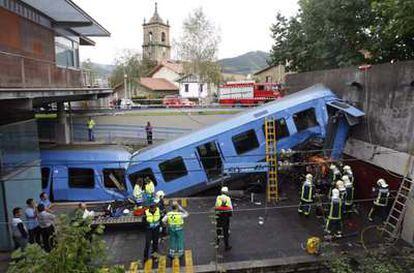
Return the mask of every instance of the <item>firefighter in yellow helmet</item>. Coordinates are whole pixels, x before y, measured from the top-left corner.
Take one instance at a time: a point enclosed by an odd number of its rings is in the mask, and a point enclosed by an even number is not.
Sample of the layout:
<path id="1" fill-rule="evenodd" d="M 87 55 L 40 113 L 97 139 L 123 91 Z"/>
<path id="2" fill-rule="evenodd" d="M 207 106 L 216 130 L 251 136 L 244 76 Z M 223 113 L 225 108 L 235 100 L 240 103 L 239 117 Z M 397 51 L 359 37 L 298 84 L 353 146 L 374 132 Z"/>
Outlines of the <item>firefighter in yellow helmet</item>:
<path id="1" fill-rule="evenodd" d="M 179 202 L 174 202 L 172 206 L 172 211 L 168 212 L 163 218 L 162 221 L 168 225 L 169 235 L 169 250 L 168 255 L 172 258 L 177 257 L 181 257 L 184 253 L 184 219 L 189 215 L 187 211 L 182 208 L 178 203 Z"/>
<path id="2" fill-rule="evenodd" d="M 389 196 L 390 194 L 388 185 L 384 179 L 379 179 L 377 182 L 377 197 L 373 202 L 373 206 L 370 211 L 368 215 L 368 220 L 372 222 L 373 221 L 378 217 L 381 221 L 385 221 L 386 219 L 386 211 L 387 209 Z"/>
<path id="3" fill-rule="evenodd" d="M 311 174 L 307 174 L 305 178 L 305 180 L 302 186 L 301 192 L 300 203 L 298 210 L 299 214 L 303 214 L 303 215 L 307 216 L 310 214 L 311 210 L 311 204 L 313 203 L 314 191 L 314 187 L 312 181 L 313 177 Z"/>
<path id="4" fill-rule="evenodd" d="M 332 190 L 332 194 L 329 212 L 326 224 L 326 226 L 325 230 L 328 235 L 333 235 L 337 237 L 342 237 L 342 199 L 341 201 L 339 190 L 335 188 L 335 189 Z"/>
<path id="5" fill-rule="evenodd" d="M 232 215 L 233 209 L 231 198 L 228 195 L 228 187 L 221 187 L 221 194 L 217 196 L 215 205 L 216 221 L 217 247 L 220 242 L 220 238 L 222 235 L 224 240 L 225 246 L 225 250 L 228 251 L 232 248 L 229 244 L 229 237 L 230 219 Z"/>

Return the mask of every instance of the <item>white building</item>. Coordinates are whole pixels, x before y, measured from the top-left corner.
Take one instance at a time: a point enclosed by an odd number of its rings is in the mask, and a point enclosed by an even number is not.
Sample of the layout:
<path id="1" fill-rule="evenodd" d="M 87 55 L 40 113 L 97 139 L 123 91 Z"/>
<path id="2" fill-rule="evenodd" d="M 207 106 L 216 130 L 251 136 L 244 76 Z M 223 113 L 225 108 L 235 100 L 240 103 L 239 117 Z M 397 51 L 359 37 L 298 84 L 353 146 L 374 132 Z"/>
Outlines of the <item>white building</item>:
<path id="1" fill-rule="evenodd" d="M 200 81 L 199 77 L 193 74 L 191 74 L 183 77 L 178 80 L 179 86 L 179 93 L 181 97 L 186 98 L 198 98 L 203 99 L 207 97 L 208 95 L 208 84 L 204 82 L 204 83 Z M 216 89 L 213 85 L 210 85 L 211 91 L 210 89 L 211 95 L 215 93 Z"/>

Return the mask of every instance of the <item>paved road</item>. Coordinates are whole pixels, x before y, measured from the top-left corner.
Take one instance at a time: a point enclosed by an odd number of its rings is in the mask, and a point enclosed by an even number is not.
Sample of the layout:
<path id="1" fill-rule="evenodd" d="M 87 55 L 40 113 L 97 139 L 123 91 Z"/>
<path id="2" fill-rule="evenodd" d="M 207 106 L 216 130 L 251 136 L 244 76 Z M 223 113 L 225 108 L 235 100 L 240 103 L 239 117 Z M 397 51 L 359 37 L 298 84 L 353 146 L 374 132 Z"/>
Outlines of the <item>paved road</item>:
<path id="1" fill-rule="evenodd" d="M 187 115 L 159 115 L 151 116 L 129 115 L 114 115 L 95 116 L 94 118 L 97 124 L 104 124 L 133 125 L 145 126 L 148 120 L 150 121 L 153 127 L 171 127 L 187 129 L 196 129 L 219 122 L 234 116 L 230 114 L 222 115 L 202 115 L 191 114 Z M 87 117 L 74 117 L 74 123 L 86 123 Z"/>

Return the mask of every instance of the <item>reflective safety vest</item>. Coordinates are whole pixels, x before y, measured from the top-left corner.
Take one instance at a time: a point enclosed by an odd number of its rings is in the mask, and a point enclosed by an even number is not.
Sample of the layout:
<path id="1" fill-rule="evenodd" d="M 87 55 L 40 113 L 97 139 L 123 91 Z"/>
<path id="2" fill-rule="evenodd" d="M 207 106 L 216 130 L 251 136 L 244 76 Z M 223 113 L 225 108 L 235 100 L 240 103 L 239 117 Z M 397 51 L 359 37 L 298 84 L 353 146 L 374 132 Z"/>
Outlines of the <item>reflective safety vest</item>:
<path id="1" fill-rule="evenodd" d="M 354 188 L 351 184 L 350 186 L 345 186 L 346 190 L 346 199 L 345 204 L 348 205 L 352 205 L 354 197 Z"/>
<path id="2" fill-rule="evenodd" d="M 87 125 L 88 129 L 93 129 L 95 125 L 95 123 L 93 119 L 87 121 Z"/>
<path id="3" fill-rule="evenodd" d="M 153 182 L 151 181 L 145 185 L 145 193 L 148 194 L 152 194 L 150 195 L 154 194 L 155 190 L 155 187 Z"/>
<path id="4" fill-rule="evenodd" d="M 178 229 L 183 228 L 184 222 L 184 220 L 181 212 L 176 211 L 172 211 L 167 213 L 167 222 L 169 227 L 174 229 Z"/>
<path id="5" fill-rule="evenodd" d="M 224 194 L 220 194 L 222 195 L 217 196 L 215 206 L 215 210 L 220 211 L 229 211 L 233 209 L 231 199 L 230 197 Z"/>
<path id="6" fill-rule="evenodd" d="M 145 210 L 146 220 L 150 227 L 155 227 L 159 225 L 160 223 L 161 216 L 160 209 L 157 207 L 154 213 L 151 213 L 151 211 L 149 209 Z"/>
<path id="7" fill-rule="evenodd" d="M 340 220 L 342 217 L 342 200 L 339 198 L 335 198 L 331 200 L 331 202 L 330 209 L 328 217 L 331 220 Z"/>
<path id="8" fill-rule="evenodd" d="M 303 183 L 302 187 L 301 196 L 301 200 L 307 202 L 313 202 L 313 186 L 311 184 L 307 183 Z"/>
<path id="9" fill-rule="evenodd" d="M 138 199 L 141 199 L 142 198 L 142 194 L 143 192 L 141 187 L 138 183 L 136 184 L 135 185 L 133 191 L 133 196 Z"/>
<path id="10" fill-rule="evenodd" d="M 339 196 L 343 204 L 346 200 L 347 193 L 346 188 L 341 188 L 343 189 L 339 190 Z"/>
<path id="11" fill-rule="evenodd" d="M 378 195 L 376 200 L 374 200 L 374 204 L 378 206 L 387 206 L 388 204 L 388 198 L 390 194 L 388 188 L 380 188 L 378 192 Z"/>

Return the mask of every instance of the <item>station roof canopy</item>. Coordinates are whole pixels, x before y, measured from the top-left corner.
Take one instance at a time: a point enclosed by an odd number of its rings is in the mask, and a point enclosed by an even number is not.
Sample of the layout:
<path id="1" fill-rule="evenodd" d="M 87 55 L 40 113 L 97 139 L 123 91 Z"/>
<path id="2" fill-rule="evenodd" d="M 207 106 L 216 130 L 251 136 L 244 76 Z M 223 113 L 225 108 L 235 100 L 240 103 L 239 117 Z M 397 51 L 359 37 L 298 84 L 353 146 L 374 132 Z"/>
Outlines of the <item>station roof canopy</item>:
<path id="1" fill-rule="evenodd" d="M 81 36 L 110 36 L 110 32 L 108 31 L 83 10 L 70 0 L 20 0 L 23 2 L 37 10 L 53 20 L 55 25 L 70 29 Z"/>

